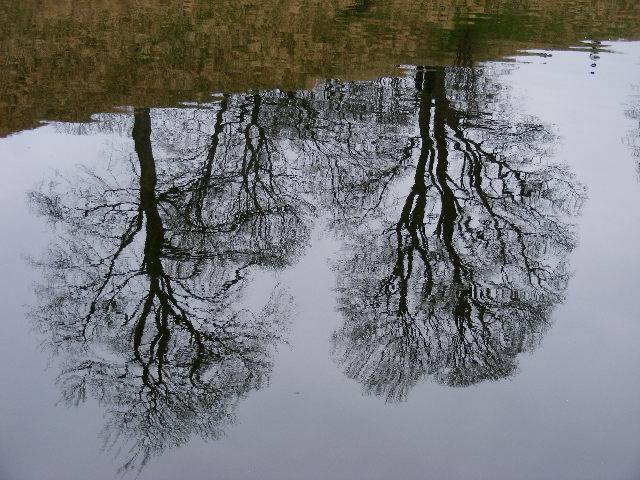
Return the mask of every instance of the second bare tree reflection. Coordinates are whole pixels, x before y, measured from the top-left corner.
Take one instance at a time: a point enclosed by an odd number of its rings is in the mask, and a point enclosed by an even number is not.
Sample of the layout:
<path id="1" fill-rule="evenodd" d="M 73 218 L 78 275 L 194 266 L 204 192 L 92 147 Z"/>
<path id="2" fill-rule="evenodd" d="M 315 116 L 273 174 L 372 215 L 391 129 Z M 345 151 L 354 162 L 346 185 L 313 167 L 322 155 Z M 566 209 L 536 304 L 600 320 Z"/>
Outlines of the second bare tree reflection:
<path id="1" fill-rule="evenodd" d="M 72 180 L 61 176 L 31 194 L 33 207 L 57 226 L 57 241 L 37 264 L 45 274 L 33 316 L 52 349 L 64 359 L 60 382 L 64 399 L 73 405 L 95 397 L 106 410 L 105 446 L 128 447 L 124 468 L 137 468 L 167 448 L 183 444 L 193 435 L 217 439 L 232 420 L 237 402 L 269 379 L 272 351 L 284 336 L 291 299 L 281 288 L 262 295 L 261 304 L 249 309 L 246 299 L 263 285 L 252 281 L 258 273 L 285 269 L 304 253 L 315 218 L 329 218 L 331 228 L 345 243 L 340 257 L 334 260 L 337 300 L 343 323 L 333 336 L 334 355 L 348 376 L 363 384 L 365 391 L 393 400 L 405 399 L 411 387 L 428 375 L 447 385 L 460 386 L 507 377 L 516 370 L 518 354 L 535 346 L 549 324 L 551 311 L 563 298 L 569 276 L 567 257 L 576 242 L 570 218 L 579 211 L 585 192 L 564 166 L 547 162 L 554 137 L 542 123 L 518 114 L 496 68 L 472 66 L 468 53 L 451 68 L 415 68 L 402 77 L 359 82 L 327 81 L 306 92 L 261 92 L 222 96 L 207 106 L 161 110 L 137 109 L 130 115 L 104 116 L 105 121 L 81 127 L 131 132 L 129 141 L 114 149 L 101 169 L 84 170 Z"/>
<path id="2" fill-rule="evenodd" d="M 564 166 L 545 163 L 546 152 L 553 138 L 545 127 L 533 119 L 518 118 L 506 102 L 506 94 L 478 69 L 455 68 L 416 69 L 415 80 L 417 111 L 417 134 L 406 144 L 417 151 L 408 170 L 408 179 L 383 198 L 376 196 L 375 205 L 387 205 L 363 223 L 346 222 L 346 248 L 336 265 L 338 302 L 345 323 L 334 335 L 335 354 L 348 376 L 362 383 L 366 392 L 384 396 L 388 400 L 404 400 L 412 386 L 428 375 L 449 386 L 460 386 L 507 377 L 517 368 L 516 355 L 535 346 L 549 323 L 551 310 L 563 297 L 569 275 L 565 260 L 575 244 L 575 233 L 566 220 L 578 212 L 585 192 Z"/>
<path id="3" fill-rule="evenodd" d="M 59 227 L 59 240 L 39 264 L 47 278 L 38 292 L 42 303 L 34 311 L 37 326 L 45 333 L 53 350 L 64 358 L 64 369 L 59 379 L 65 401 L 77 404 L 92 395 L 106 408 L 105 444 L 109 447 L 129 445 L 123 469 L 143 467 L 150 457 L 184 442 L 193 434 L 216 439 L 231 420 L 238 400 L 267 381 L 271 368 L 271 352 L 282 337 L 287 318 L 289 300 L 285 291 L 275 290 L 258 310 L 243 307 L 242 297 L 250 282 L 251 273 L 259 268 L 279 269 L 290 263 L 308 240 L 304 201 L 291 197 L 291 177 L 277 153 L 269 147 L 257 117 L 258 101 L 252 98 L 239 99 L 233 107 L 225 96 L 215 116 L 212 135 L 207 140 L 188 134 L 180 145 L 178 138 L 163 138 L 161 127 L 157 144 L 164 157 L 157 161 L 153 148 L 150 109 L 135 110 L 132 131 L 135 155 L 129 162 L 110 161 L 104 171 L 85 171 L 71 182 L 58 177 L 58 183 L 30 194 L 34 207 Z M 165 114 L 160 120 L 171 126 L 170 133 L 185 119 Z"/>

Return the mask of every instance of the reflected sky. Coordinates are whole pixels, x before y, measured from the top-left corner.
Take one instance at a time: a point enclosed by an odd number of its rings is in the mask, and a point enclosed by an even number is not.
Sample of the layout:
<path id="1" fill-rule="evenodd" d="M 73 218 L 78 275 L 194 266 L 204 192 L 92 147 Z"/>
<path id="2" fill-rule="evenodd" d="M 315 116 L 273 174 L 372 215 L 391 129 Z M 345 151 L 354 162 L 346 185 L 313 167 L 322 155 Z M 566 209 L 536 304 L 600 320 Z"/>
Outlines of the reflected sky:
<path id="1" fill-rule="evenodd" d="M 632 478 L 640 470 L 637 350 L 638 216 L 631 207 L 640 189 L 636 176 L 638 43 L 589 43 L 570 51 L 524 56 L 510 62 L 475 62 L 471 51 L 459 47 L 451 66 L 408 65 L 370 80 L 324 80 L 307 89 L 269 89 L 216 95 L 208 102 L 170 107 L 127 107 L 116 113 L 95 114 L 90 123 L 55 123 L 2 139 L 3 265 L 2 285 L 8 334 L 2 340 L 0 373 L 8 388 L 1 393 L 0 476 L 10 478 L 115 478 L 119 469 L 139 472 L 140 478 L 210 477 L 213 472 L 221 478 L 424 478 Z M 367 10 L 363 1 L 343 14 L 357 17 Z"/>

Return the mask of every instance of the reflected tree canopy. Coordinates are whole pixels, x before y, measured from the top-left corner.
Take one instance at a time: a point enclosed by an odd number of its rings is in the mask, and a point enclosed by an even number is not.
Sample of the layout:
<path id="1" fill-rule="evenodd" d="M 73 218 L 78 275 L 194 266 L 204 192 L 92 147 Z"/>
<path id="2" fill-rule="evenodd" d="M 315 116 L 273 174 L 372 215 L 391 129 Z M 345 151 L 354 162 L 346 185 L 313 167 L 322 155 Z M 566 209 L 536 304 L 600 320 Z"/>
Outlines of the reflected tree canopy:
<path id="1" fill-rule="evenodd" d="M 366 392 L 384 396 L 388 400 L 403 400 L 415 384 L 428 375 L 444 385 L 461 386 L 508 377 L 516 370 L 518 354 L 536 346 L 549 323 L 551 310 L 562 300 L 568 279 L 567 256 L 575 244 L 575 231 L 567 221 L 579 211 L 585 192 L 565 167 L 544 162 L 554 138 L 545 126 L 532 118 L 519 118 L 510 106 L 506 92 L 481 68 L 462 65 L 451 68 L 416 68 L 413 86 L 416 109 L 416 133 L 406 138 L 405 146 L 412 151 L 402 159 L 402 170 L 407 174 L 392 188 L 383 187 L 382 182 L 368 190 L 376 192 L 369 203 L 376 207 L 363 222 L 352 222 L 346 214 L 342 229 L 346 236 L 344 252 L 336 263 L 338 306 L 344 318 L 343 326 L 334 334 L 334 353 L 348 376 L 361 382 Z M 372 157 L 373 168 L 386 168 L 387 158 Z M 356 182 L 354 190 L 362 190 Z"/>
<path id="2" fill-rule="evenodd" d="M 245 94 L 223 94 L 210 103 L 173 109 L 136 108 L 130 115 L 107 114 L 92 124 L 58 126 L 69 133 L 117 133 L 123 140 L 109 151 L 103 166 L 79 171 L 72 179 L 61 175 L 29 195 L 34 209 L 57 226 L 57 240 L 44 257 L 34 262 L 45 274 L 32 315 L 52 350 L 64 360 L 59 380 L 64 400 L 75 405 L 93 396 L 106 411 L 105 446 L 126 450 L 124 469 L 140 468 L 152 457 L 193 437 L 218 438 L 233 418 L 238 401 L 269 380 L 273 350 L 284 338 L 291 299 L 278 287 L 250 308 L 246 299 L 259 291 L 255 276 L 288 268 L 303 254 L 317 217 L 326 218 L 345 246 L 334 263 L 337 299 L 343 323 L 333 336 L 334 355 L 348 376 L 363 384 L 365 391 L 394 400 L 404 399 L 411 387 L 429 375 L 445 385 L 461 386 L 508 377 L 516 370 L 517 355 L 536 346 L 549 323 L 551 310 L 562 300 L 569 276 L 566 259 L 576 242 L 570 218 L 578 213 L 585 193 L 566 167 L 546 161 L 555 137 L 536 119 L 520 116 L 501 81 L 498 67 L 472 65 L 472 51 L 460 47 L 455 67 L 411 68 L 406 75 L 369 81 L 325 81 L 306 91 L 258 91 Z M 470 43 L 461 33 L 461 46 Z"/>
<path id="3" fill-rule="evenodd" d="M 628 132 L 624 138 L 625 144 L 629 146 L 634 156 L 638 159 L 637 168 L 639 179 L 640 177 L 640 86 L 635 84 L 634 88 L 636 91 L 626 108 L 625 113 L 627 117 L 637 123 L 636 127 Z"/>
<path id="4" fill-rule="evenodd" d="M 65 359 L 59 380 L 64 400 L 75 405 L 93 396 L 106 408 L 105 444 L 110 447 L 130 445 L 123 469 L 140 467 L 167 447 L 182 445 L 193 433 L 205 438 L 217 438 L 232 419 L 237 401 L 267 381 L 271 368 L 271 351 L 282 339 L 290 303 L 285 292 L 277 290 L 256 309 L 243 308 L 243 295 L 257 269 L 280 269 L 292 262 L 307 242 L 308 205 L 295 194 L 296 175 L 273 140 L 271 119 L 261 114 L 261 103 L 269 101 L 257 96 L 225 97 L 210 110 L 176 110 L 160 113 L 153 123 L 149 109 L 135 109 L 131 131 L 134 153 L 128 158 L 111 158 L 103 171 L 85 170 L 75 179 L 56 178 L 56 182 L 30 194 L 34 208 L 58 226 L 59 237 L 45 258 L 35 263 L 44 270 L 45 281 L 38 289 L 40 304 L 33 312 L 52 349 Z M 158 125 L 156 135 L 152 135 L 152 123 Z"/>

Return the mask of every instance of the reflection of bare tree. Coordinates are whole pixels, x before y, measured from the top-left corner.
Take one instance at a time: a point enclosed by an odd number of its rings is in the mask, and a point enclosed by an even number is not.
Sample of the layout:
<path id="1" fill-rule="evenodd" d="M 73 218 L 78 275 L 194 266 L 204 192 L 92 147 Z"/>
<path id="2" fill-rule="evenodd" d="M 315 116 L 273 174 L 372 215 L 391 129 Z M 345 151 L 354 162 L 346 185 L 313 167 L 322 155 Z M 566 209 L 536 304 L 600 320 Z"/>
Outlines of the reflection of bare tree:
<path id="1" fill-rule="evenodd" d="M 637 122 L 637 127 L 628 132 L 624 139 L 624 141 L 630 148 L 634 156 L 639 159 L 637 165 L 638 176 L 640 177 L 640 95 L 636 94 L 633 97 L 625 112 L 627 117 Z M 635 89 L 640 91 L 640 87 L 636 85 Z"/>
<path id="2" fill-rule="evenodd" d="M 456 68 L 415 68 L 415 75 L 364 82 L 325 81 L 309 92 L 259 92 L 222 96 L 211 105 L 154 111 L 136 108 L 132 116 L 109 116 L 105 127 L 111 132 L 132 131 L 133 151 L 129 162 L 110 161 L 105 171 L 86 170 L 76 179 L 59 181 L 30 195 L 35 208 L 59 227 L 59 240 L 38 263 L 46 275 L 33 316 L 54 350 L 66 359 L 60 379 L 64 399 L 74 404 L 94 396 L 106 407 L 105 441 L 108 447 L 128 443 L 130 448 L 124 468 L 140 466 L 167 448 L 185 443 L 191 435 L 216 439 L 232 419 L 236 402 L 269 379 L 271 350 L 282 339 L 287 299 L 277 291 L 257 309 L 244 308 L 243 297 L 256 270 L 282 269 L 297 259 L 308 242 L 311 214 L 318 207 L 330 215 L 333 227 L 345 239 L 345 253 L 336 264 L 338 300 L 345 324 L 334 336 L 335 353 L 349 376 L 363 383 L 366 390 L 393 399 L 404 399 L 410 387 L 427 374 L 448 385 L 462 385 L 509 376 L 516 367 L 516 355 L 535 345 L 548 323 L 551 310 L 562 298 L 567 281 L 566 256 L 574 246 L 574 234 L 565 217 L 577 212 L 584 192 L 564 167 L 543 162 L 552 137 L 538 121 L 517 117 L 494 73 L 472 65 L 471 52 L 461 49 Z"/>
<path id="3" fill-rule="evenodd" d="M 36 262 L 47 279 L 39 289 L 40 304 L 33 311 L 37 326 L 44 332 L 52 349 L 66 360 L 59 379 L 65 401 L 77 404 L 89 396 L 96 398 L 106 409 L 105 445 L 130 445 L 123 469 L 143 467 L 150 457 L 187 441 L 191 434 L 216 439 L 231 420 L 237 401 L 266 382 L 271 368 L 270 352 L 281 339 L 287 311 L 287 296 L 278 290 L 256 311 L 243 307 L 242 297 L 256 268 L 280 268 L 293 261 L 308 239 L 307 204 L 295 194 L 298 181 L 268 133 L 273 121 L 260 113 L 263 98 L 258 94 L 248 97 L 224 97 L 212 112 L 186 120 L 182 110 L 158 116 L 157 148 L 152 148 L 152 119 L 149 109 L 135 109 L 132 132 L 135 154 L 129 165 L 111 163 L 106 172 L 86 171 L 75 181 L 62 181 L 30 194 L 35 209 L 59 226 L 59 241 L 51 247 L 46 258 Z M 178 124 L 187 135 L 182 149 L 179 139 L 171 137 Z"/>
<path id="4" fill-rule="evenodd" d="M 304 100 L 308 128 L 296 140 L 295 147 L 301 158 L 306 160 L 318 202 L 330 212 L 336 228 L 347 220 L 359 221 L 367 216 L 377 208 L 392 184 L 404 175 L 409 167 L 415 140 L 406 132 L 412 130 L 412 118 L 415 107 L 413 96 L 407 94 L 407 83 L 412 81 L 405 77 L 395 78 L 381 78 L 375 81 L 350 82 L 330 81 L 319 85 Z"/>
<path id="5" fill-rule="evenodd" d="M 345 323 L 334 335 L 335 355 L 345 366 L 347 375 L 360 381 L 368 392 L 386 396 L 388 400 L 403 399 L 414 384 L 428 374 L 445 384 L 461 386 L 511 375 L 516 367 L 516 355 L 538 343 L 554 305 L 561 301 L 568 277 L 564 259 L 574 246 L 574 233 L 564 218 L 578 212 L 584 192 L 563 166 L 544 164 L 545 147 L 552 138 L 543 126 L 532 120 L 514 118 L 489 83 L 479 89 L 482 71 L 462 74 L 455 68 L 417 69 L 415 77 L 418 139 L 413 142 L 418 152 L 412 158 L 412 176 L 407 186 L 397 185 L 394 191 L 406 190 L 402 197 L 381 203 L 399 206 L 393 220 L 390 207 L 363 225 L 352 222 L 344 257 L 337 263 L 339 304 Z M 469 98 L 474 98 L 474 109 L 467 109 Z M 458 89 L 471 85 L 476 93 Z"/>

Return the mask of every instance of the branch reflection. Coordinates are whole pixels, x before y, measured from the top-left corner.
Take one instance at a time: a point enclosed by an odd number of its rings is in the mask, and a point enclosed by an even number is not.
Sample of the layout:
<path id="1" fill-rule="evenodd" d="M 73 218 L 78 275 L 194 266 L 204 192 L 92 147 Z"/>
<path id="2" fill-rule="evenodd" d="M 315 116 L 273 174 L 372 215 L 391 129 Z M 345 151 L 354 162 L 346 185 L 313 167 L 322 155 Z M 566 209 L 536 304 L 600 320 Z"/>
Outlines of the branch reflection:
<path id="1" fill-rule="evenodd" d="M 274 348 L 284 339 L 291 299 L 278 288 L 249 307 L 249 298 L 264 290 L 264 282 L 253 281 L 260 273 L 285 269 L 304 254 L 316 216 L 329 217 L 331 229 L 345 244 L 335 263 L 337 301 L 344 324 L 332 335 L 334 357 L 366 391 L 393 400 L 404 400 L 412 387 L 429 375 L 444 385 L 461 386 L 508 377 L 516 371 L 518 354 L 536 346 L 549 325 L 552 309 L 562 301 L 570 275 L 566 261 L 577 240 L 571 218 L 579 213 L 585 191 L 565 166 L 547 161 L 555 138 L 542 122 L 520 115 L 501 79 L 503 65 L 474 66 L 468 35 L 461 34 L 456 66 L 412 68 L 405 76 L 358 82 L 327 81 L 306 92 L 265 91 L 222 95 L 210 104 L 174 109 L 135 109 L 131 115 L 104 115 L 94 124 L 58 126 L 76 133 L 106 132 L 116 138 L 131 134 L 110 150 L 102 167 L 81 170 L 74 178 L 59 177 L 30 195 L 33 208 L 56 225 L 58 239 L 45 257 L 35 262 L 45 275 L 32 316 L 54 352 L 65 360 L 59 380 L 64 401 L 77 405 L 91 396 L 106 409 L 105 447 L 128 447 L 123 470 L 139 468 L 168 448 L 184 444 L 193 436 L 217 439 L 232 421 L 238 401 L 268 381 Z"/>
<path id="2" fill-rule="evenodd" d="M 336 263 L 338 305 L 345 322 L 333 335 L 334 354 L 348 376 L 362 383 L 365 391 L 393 401 L 405 399 L 411 388 L 428 375 L 444 385 L 461 386 L 508 377 L 517 369 L 517 355 L 536 346 L 549 323 L 551 311 L 563 298 L 569 276 L 566 258 L 575 245 L 575 230 L 568 220 L 579 212 L 585 193 L 565 166 L 545 161 L 554 138 L 545 126 L 534 119 L 517 117 L 506 92 L 489 73 L 478 67 L 462 66 L 449 68 L 416 68 L 413 85 L 416 110 L 417 133 L 406 137 L 406 149 L 413 152 L 401 161 L 402 171 L 408 173 L 391 189 L 379 181 L 367 203 L 376 207 L 363 223 L 343 214 L 340 202 L 333 202 L 341 218 L 346 244 L 341 258 Z M 370 171 L 388 167 L 388 158 L 372 155 Z"/>
<path id="3" fill-rule="evenodd" d="M 186 442 L 193 435 L 217 439 L 232 420 L 237 402 L 269 380 L 272 350 L 283 338 L 291 299 L 278 288 L 255 309 L 248 308 L 242 300 L 255 270 L 281 269 L 294 261 L 309 239 L 306 218 L 311 207 L 296 195 L 297 174 L 271 138 L 272 119 L 261 113 L 263 98 L 256 96 L 225 96 L 212 110 L 161 110 L 153 120 L 149 108 L 135 109 L 131 131 L 135 155 L 109 160 L 103 169 L 84 170 L 74 179 L 61 178 L 30 194 L 33 207 L 57 226 L 58 239 L 45 258 L 35 262 L 43 271 L 46 281 L 37 289 L 40 302 L 32 314 L 54 352 L 65 359 L 59 382 L 65 402 L 76 405 L 93 396 L 106 410 L 105 447 L 128 448 L 123 469 L 142 468 L 153 455 Z M 116 128 L 127 130 L 126 117 L 116 117 Z M 154 136 L 151 124 L 159 125 Z"/>

